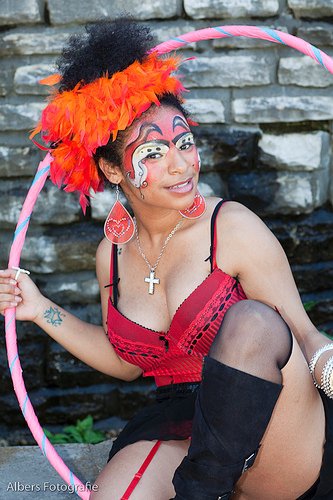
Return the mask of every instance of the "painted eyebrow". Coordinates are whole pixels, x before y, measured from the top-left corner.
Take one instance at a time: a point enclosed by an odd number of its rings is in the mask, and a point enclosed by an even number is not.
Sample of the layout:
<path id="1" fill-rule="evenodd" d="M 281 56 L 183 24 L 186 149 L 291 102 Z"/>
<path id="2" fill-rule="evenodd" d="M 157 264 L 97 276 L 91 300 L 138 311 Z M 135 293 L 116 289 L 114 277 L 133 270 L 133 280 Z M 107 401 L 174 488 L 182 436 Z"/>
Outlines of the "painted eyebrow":
<path id="1" fill-rule="evenodd" d="M 184 131 L 186 132 L 183 132 L 179 134 L 173 139 L 172 140 L 173 144 L 176 144 L 178 140 L 182 137 L 186 135 L 188 135 L 189 131 Z"/>
<path id="2" fill-rule="evenodd" d="M 187 130 L 188 131 L 190 130 L 188 125 L 187 123 L 181 116 L 177 115 L 176 115 L 173 120 L 173 130 L 175 130 L 176 126 L 181 126 Z"/>
<path id="3" fill-rule="evenodd" d="M 126 149 L 133 144 L 138 141 L 145 141 L 151 131 L 156 131 L 161 135 L 162 135 L 162 131 L 161 130 L 158 126 L 157 124 L 149 122 L 144 122 L 140 127 L 138 136 L 129 144 L 127 145 Z"/>

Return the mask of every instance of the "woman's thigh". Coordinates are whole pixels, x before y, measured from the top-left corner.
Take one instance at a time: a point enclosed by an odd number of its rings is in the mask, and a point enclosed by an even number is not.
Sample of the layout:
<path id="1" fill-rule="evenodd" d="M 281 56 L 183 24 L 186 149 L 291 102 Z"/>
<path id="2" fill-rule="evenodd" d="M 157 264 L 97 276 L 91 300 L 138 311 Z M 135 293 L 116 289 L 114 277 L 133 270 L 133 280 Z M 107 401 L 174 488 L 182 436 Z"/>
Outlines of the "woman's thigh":
<path id="1" fill-rule="evenodd" d="M 187 453 L 189 444 L 189 440 L 172 440 L 168 441 L 163 441 L 131 495 L 129 500 L 168 500 L 175 496 L 172 480 L 175 471 L 182 460 Z M 117 453 L 104 468 L 96 479 L 95 483 L 98 487 L 97 491 L 91 494 L 91 500 L 120 500 L 128 487 L 133 478 L 154 445 L 157 441 L 138 441 L 140 442 L 128 445 Z"/>
<path id="2" fill-rule="evenodd" d="M 263 439 L 261 447 L 254 465 L 237 482 L 235 500 L 293 500 L 309 489 L 318 477 L 321 465 L 325 435 L 325 416 L 321 398 L 314 386 L 304 357 L 294 338 L 293 351 L 288 362 L 282 371 L 283 387 L 282 391 Z M 172 480 L 175 471 L 187 452 L 190 440 L 163 442 L 131 495 L 130 500 L 168 500 L 174 496 Z M 92 500 L 99 499 L 120 500 L 134 476 L 153 446 L 155 442 L 141 441 L 126 447 L 117 453 L 97 478 L 96 483 L 99 487 L 98 493 L 92 496 Z"/>
<path id="3" fill-rule="evenodd" d="M 313 383 L 306 361 L 295 339 L 294 338 L 292 354 L 287 364 L 282 370 L 282 378 L 283 388 L 262 442 L 257 458 L 252 468 L 241 477 L 237 484 L 237 500 L 293 500 L 309 489 L 319 476 L 323 453 L 323 447 L 325 440 L 325 416 L 321 398 Z"/>

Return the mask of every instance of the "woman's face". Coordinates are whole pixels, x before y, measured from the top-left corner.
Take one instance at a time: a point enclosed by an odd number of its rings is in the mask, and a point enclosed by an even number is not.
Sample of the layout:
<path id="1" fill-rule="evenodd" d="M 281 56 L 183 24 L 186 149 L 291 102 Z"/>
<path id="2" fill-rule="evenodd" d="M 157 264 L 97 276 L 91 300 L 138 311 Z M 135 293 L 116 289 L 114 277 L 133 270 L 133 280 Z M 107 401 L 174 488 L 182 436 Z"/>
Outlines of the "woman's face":
<path id="1" fill-rule="evenodd" d="M 183 114 L 175 108 L 167 106 L 154 107 L 153 109 L 135 121 L 124 144 L 123 165 L 128 186 L 131 192 L 141 199 L 140 191 L 144 197 L 144 201 L 158 206 L 174 208 L 178 210 L 186 208 L 192 204 L 195 195 L 200 165 L 199 157 L 190 128 Z"/>

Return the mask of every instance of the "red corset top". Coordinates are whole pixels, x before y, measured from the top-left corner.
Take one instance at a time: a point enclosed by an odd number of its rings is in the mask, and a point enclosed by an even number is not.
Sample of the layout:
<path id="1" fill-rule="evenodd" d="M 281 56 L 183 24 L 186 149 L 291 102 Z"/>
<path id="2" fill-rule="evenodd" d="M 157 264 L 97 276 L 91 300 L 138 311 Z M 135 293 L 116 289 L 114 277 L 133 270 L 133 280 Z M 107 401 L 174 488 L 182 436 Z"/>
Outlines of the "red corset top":
<path id="1" fill-rule="evenodd" d="M 225 200 L 221 200 L 216 206 L 211 219 L 211 251 L 210 256 L 211 272 L 197 288 L 181 303 L 172 320 L 168 331 L 155 331 L 140 325 L 125 317 L 117 308 L 117 285 L 118 281 L 117 262 L 117 246 L 113 244 L 113 249 L 111 257 L 111 280 L 114 300 L 109 299 L 107 323 L 109 340 L 120 357 L 128 362 L 138 366 L 142 369 L 144 377 L 154 376 L 157 387 L 173 383 L 200 381 L 203 358 L 208 354 L 211 344 L 230 305 L 247 298 L 238 280 L 227 274 L 217 267 L 216 260 L 216 239 L 215 222 L 218 211 Z"/>

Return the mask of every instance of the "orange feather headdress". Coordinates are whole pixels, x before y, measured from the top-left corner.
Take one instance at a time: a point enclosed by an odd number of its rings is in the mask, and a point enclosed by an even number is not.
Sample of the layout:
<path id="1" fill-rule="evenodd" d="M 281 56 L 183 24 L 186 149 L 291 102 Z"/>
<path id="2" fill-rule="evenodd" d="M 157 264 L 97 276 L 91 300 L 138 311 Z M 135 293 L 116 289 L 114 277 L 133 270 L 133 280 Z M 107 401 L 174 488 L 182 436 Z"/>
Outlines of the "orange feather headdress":
<path id="1" fill-rule="evenodd" d="M 60 92 L 56 91 L 51 95 L 51 100 L 42 113 L 41 120 L 31 134 L 30 138 L 41 132 L 43 140 L 56 146 L 51 152 L 53 158 L 50 171 L 51 180 L 59 187 L 65 184 L 65 191 L 79 191 L 81 207 L 85 213 L 91 188 L 96 192 L 103 190 L 103 184 L 92 156 L 98 147 L 106 145 L 110 139 L 115 140 L 119 131 L 124 130 L 153 103 L 159 105 L 159 97 L 167 93 L 180 96 L 185 89 L 179 80 L 170 74 L 178 68 L 181 59 L 174 57 L 163 59 L 159 58 L 156 53 L 150 53 L 142 63 L 136 61 L 122 71 L 114 74 L 109 79 L 107 74 L 86 85 L 78 83 L 73 90 Z M 56 85 L 61 79 L 60 75 L 52 75 L 39 82 L 48 85 Z"/>

